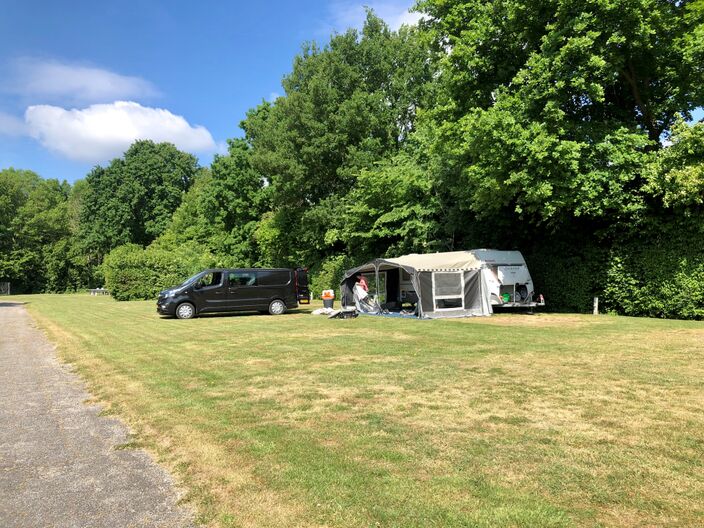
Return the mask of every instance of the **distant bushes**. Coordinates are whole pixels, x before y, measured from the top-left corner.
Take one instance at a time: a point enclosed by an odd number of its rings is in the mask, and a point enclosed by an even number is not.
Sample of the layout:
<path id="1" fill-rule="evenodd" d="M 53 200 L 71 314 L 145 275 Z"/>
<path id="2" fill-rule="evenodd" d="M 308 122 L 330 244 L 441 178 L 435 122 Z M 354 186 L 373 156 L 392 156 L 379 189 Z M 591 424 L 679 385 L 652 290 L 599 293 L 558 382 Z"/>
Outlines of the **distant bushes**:
<path id="1" fill-rule="evenodd" d="M 351 259 L 345 255 L 337 255 L 325 259 L 318 267 L 311 269 L 310 286 L 310 290 L 315 297 L 319 297 L 322 291 L 328 289 L 336 290 L 336 294 L 339 298 L 339 286 L 345 271 L 354 265 Z"/>
<path id="2" fill-rule="evenodd" d="M 591 312 L 593 296 L 599 296 L 602 310 L 623 315 L 704 320 L 704 233 L 694 218 L 689 223 L 681 223 L 669 226 L 658 222 L 635 233 L 623 234 L 617 242 L 598 244 L 595 238 L 591 242 L 582 237 L 576 236 L 557 239 L 547 239 L 525 255 L 538 293 L 545 294 L 548 310 L 563 312 Z"/>
<path id="3" fill-rule="evenodd" d="M 194 244 L 185 244 L 176 251 L 169 251 L 155 245 L 144 248 L 135 244 L 126 244 L 115 249 L 106 256 L 102 265 L 102 272 L 105 279 L 105 286 L 116 300 L 155 299 L 161 290 L 178 284 L 197 272 L 214 265 L 213 257 Z"/>
<path id="4" fill-rule="evenodd" d="M 610 260 L 603 292 L 606 307 L 610 310 L 624 315 L 688 319 L 704 319 L 704 255 L 701 250 L 704 246 L 704 237 L 701 233 L 671 230 L 664 230 L 660 237 L 645 237 L 641 244 L 633 243 L 614 250 Z"/>

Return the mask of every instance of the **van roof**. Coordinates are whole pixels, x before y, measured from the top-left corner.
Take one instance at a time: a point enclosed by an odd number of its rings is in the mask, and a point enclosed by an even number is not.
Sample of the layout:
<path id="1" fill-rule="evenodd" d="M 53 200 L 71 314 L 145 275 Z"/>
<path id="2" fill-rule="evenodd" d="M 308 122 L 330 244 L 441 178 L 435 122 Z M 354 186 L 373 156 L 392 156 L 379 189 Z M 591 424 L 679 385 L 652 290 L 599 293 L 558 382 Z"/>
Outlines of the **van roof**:
<path id="1" fill-rule="evenodd" d="M 240 268 L 210 268 L 203 271 L 205 272 L 209 272 L 232 271 L 295 271 L 291 268 L 269 268 L 247 267 Z"/>

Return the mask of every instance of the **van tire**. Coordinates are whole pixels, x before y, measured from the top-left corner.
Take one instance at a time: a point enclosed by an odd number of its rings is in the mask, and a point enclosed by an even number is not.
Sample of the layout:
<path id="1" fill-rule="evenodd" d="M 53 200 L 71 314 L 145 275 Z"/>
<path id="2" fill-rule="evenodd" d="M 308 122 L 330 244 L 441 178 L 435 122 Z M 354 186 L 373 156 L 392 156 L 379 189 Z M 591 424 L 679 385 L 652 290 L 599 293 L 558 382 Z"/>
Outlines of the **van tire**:
<path id="1" fill-rule="evenodd" d="M 270 302 L 268 313 L 272 315 L 278 315 L 283 314 L 286 310 L 286 305 L 281 299 L 276 299 Z"/>
<path id="2" fill-rule="evenodd" d="M 191 303 L 187 302 L 183 302 L 177 306 L 175 314 L 178 319 L 190 319 L 194 317 L 196 313 L 195 308 Z"/>

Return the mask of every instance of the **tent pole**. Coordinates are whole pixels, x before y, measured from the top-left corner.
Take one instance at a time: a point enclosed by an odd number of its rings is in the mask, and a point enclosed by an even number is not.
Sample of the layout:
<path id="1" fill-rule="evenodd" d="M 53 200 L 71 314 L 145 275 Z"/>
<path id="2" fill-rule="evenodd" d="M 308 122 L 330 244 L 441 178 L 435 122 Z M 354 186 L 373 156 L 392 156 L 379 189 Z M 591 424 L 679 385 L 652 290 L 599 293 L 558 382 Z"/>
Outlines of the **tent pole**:
<path id="1" fill-rule="evenodd" d="M 380 296 L 379 285 L 379 267 L 378 263 L 375 263 L 375 274 L 376 288 L 377 304 L 379 301 Z"/>

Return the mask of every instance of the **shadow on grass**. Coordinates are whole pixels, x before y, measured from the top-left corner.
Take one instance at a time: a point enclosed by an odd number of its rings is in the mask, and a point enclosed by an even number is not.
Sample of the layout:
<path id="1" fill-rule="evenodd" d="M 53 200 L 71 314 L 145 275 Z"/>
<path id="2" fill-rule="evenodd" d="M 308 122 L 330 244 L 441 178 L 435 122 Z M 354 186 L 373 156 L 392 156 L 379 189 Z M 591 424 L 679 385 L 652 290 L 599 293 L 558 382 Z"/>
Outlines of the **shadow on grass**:
<path id="1" fill-rule="evenodd" d="M 266 317 L 284 317 L 288 315 L 303 314 L 310 313 L 310 310 L 298 308 L 296 309 L 290 309 L 279 316 L 271 316 L 268 312 L 264 313 L 259 311 L 249 311 L 225 312 L 198 314 L 195 318 L 201 319 L 220 318 L 226 318 L 249 317 L 255 316 Z M 160 319 L 176 319 L 176 316 L 169 316 L 161 315 Z"/>
<path id="2" fill-rule="evenodd" d="M 29 304 L 28 302 L 14 301 L 16 302 L 7 301 L 3 301 L 1 302 L 0 303 L 0 308 L 14 307 Z"/>

